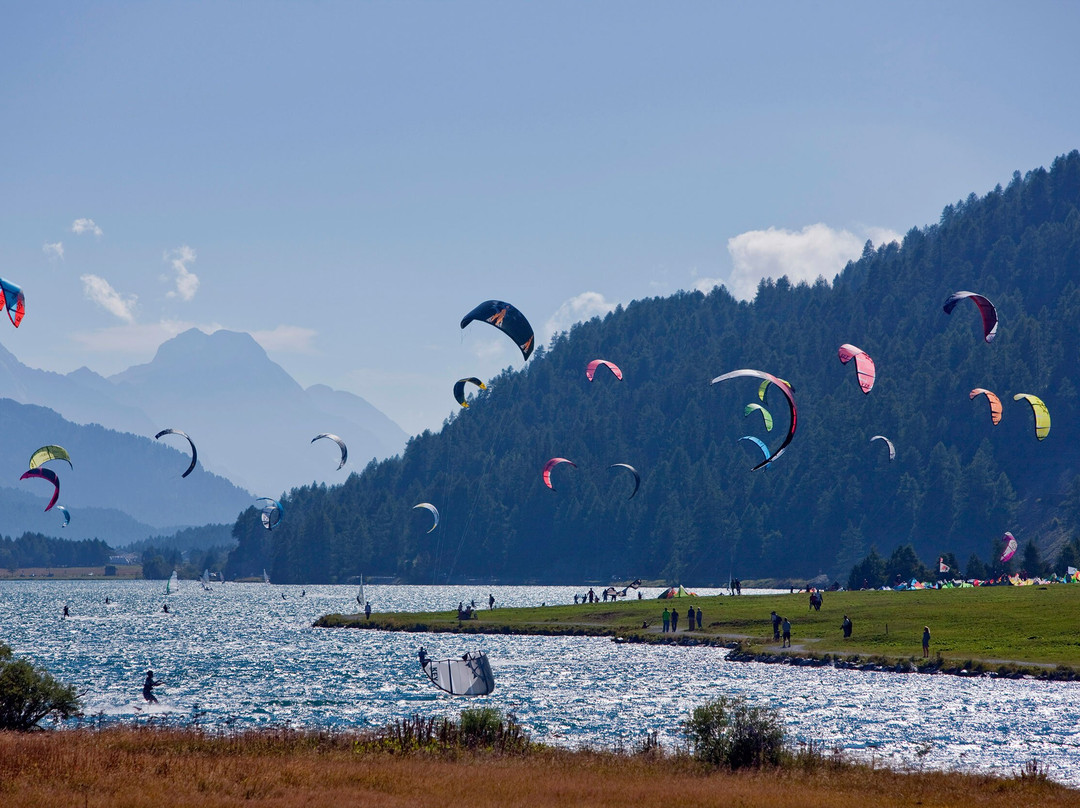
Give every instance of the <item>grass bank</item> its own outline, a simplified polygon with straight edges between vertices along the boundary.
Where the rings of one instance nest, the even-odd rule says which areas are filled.
[[[681,805],[755,808],[780,805],[814,808],[848,808],[852,806],[979,805],[983,808],[1013,808],[1017,805],[1076,806],[1079,793],[1049,781],[1036,764],[1005,778],[946,772],[899,772],[808,753],[781,767],[733,772],[708,768],[688,756],[650,747],[624,753],[556,750],[540,746],[505,754],[496,748],[452,749],[411,744],[379,744],[373,735],[314,733],[280,729],[213,735],[193,729],[169,729],[152,727],[0,734],[0,803],[25,808],[52,808],[56,806],[210,808],[257,805],[272,808],[308,806],[443,806],[457,801],[479,808],[574,806],[624,808],[628,805]]]
[[[739,658],[773,660],[787,658],[936,671],[1029,675],[1060,679],[1080,679],[1080,634],[1076,622],[1080,609],[1080,585],[1051,585],[1020,587],[1005,586],[939,590],[826,592],[820,612],[808,609],[808,595],[718,596],[663,601],[631,600],[608,603],[480,610],[474,620],[459,621],[456,610],[426,613],[373,613],[369,621],[362,615],[326,615],[315,626],[427,632],[498,633],[610,636],[633,642],[738,645]],[[783,649],[773,640],[769,613],[774,610],[792,623],[792,649]],[[660,616],[666,606],[681,613],[678,633],[662,633]],[[691,605],[703,611],[703,629],[686,632],[686,609]],[[921,638],[924,625],[931,629],[931,659],[922,660]],[[845,614],[850,617],[855,627],[851,639],[844,639],[840,625]]]

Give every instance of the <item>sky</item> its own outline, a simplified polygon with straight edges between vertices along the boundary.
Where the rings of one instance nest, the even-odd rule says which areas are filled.
[[[457,408],[450,391],[458,377],[488,378],[524,362],[511,340],[483,323],[459,329],[463,314],[490,297],[512,302],[530,319],[541,345],[571,325],[635,300],[722,284],[740,299],[751,299],[761,277],[831,278],[871,240],[877,245],[938,221],[943,207],[1080,148],[1078,90],[1080,4],[1064,2],[775,2],[492,2],[124,3],[41,2],[5,5],[0,41],[0,275],[24,287],[28,312],[19,330],[0,326],[0,342],[26,365],[64,373],[85,366],[106,376],[151,360],[160,343],[191,327],[249,332],[302,386],[321,383],[362,396],[412,434],[437,429]]]

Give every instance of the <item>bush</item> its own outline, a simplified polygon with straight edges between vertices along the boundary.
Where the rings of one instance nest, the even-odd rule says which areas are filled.
[[[0,642],[0,730],[28,731],[36,727],[41,720],[50,715],[65,719],[77,713],[81,707],[78,695],[73,686],[61,684],[43,669],[34,667],[28,660],[15,658],[10,647]]]
[[[695,709],[683,726],[694,756],[699,760],[713,766],[725,766],[732,769],[780,764],[783,755],[785,734],[778,714],[774,709],[750,706],[743,698],[730,699],[723,697]]]
[[[503,731],[504,717],[499,709],[488,707],[468,708],[460,713],[460,734],[463,745],[470,747],[493,747]]]

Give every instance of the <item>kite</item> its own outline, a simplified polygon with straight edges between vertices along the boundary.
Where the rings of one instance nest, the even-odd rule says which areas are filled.
[[[542,474],[544,483],[549,489],[554,490],[551,480],[551,472],[554,467],[562,463],[569,463],[572,467],[577,468],[576,464],[566,458],[554,457],[547,461],[544,466]]]
[[[876,371],[874,362],[866,352],[851,344],[842,344],[838,350],[838,356],[842,364],[846,364],[854,358],[858,382],[864,394],[868,394],[874,386]]]
[[[755,436],[747,435],[739,438],[740,441],[747,440],[756,444],[761,450],[766,461],[768,461],[770,457],[770,453],[768,448],[765,443]]]
[[[61,511],[64,516],[64,521],[60,527],[65,528],[70,523],[71,517],[69,510],[65,506],[61,505],[56,505],[57,510]]]
[[[895,449],[891,440],[884,436],[880,435],[875,435],[869,440],[872,442],[879,439],[885,441],[888,448],[890,461],[895,460]]]
[[[633,490],[628,498],[628,499],[632,499],[638,490],[640,483],[640,475],[634,467],[625,463],[616,463],[609,466],[608,469],[621,468],[628,470],[634,477],[635,482]]]
[[[259,502],[265,502],[270,503],[261,509],[261,521],[263,525],[267,530],[271,530],[279,524],[283,517],[283,507],[280,502],[268,497],[264,497],[257,500]]]
[[[1001,563],[1006,563],[1013,557],[1017,549],[1018,545],[1017,541],[1011,532],[1006,532],[1003,537],[1006,544],[1004,551],[999,559]]]
[[[785,395],[790,409],[790,423],[789,430],[781,445],[775,452],[750,470],[755,471],[770,464],[780,456],[791,442],[796,431],[797,415],[797,410],[791,388],[785,384],[777,377],[756,369],[738,369],[714,378],[709,384],[714,384],[734,378],[745,377],[753,377],[771,382]]]
[[[176,434],[186,438],[192,450],[192,456],[190,464],[186,471],[181,476],[185,478],[193,471],[196,466],[197,460],[197,451],[194,443],[190,437],[184,431],[168,428],[159,432],[155,435],[155,439],[159,439],[163,436],[169,434]]]
[[[761,382],[758,389],[758,396],[761,401],[765,403],[767,388],[772,383],[766,380]],[[780,379],[789,389],[793,389],[791,384],[785,380]]]
[[[520,349],[525,360],[529,359],[534,347],[534,334],[532,326],[521,312],[511,304],[496,300],[488,300],[478,305],[461,320],[460,328],[463,329],[474,320],[486,322],[498,328],[508,335]]]
[[[1037,439],[1041,441],[1048,435],[1051,423],[1048,409],[1043,401],[1035,395],[1030,394],[1020,393],[1013,396],[1016,401],[1023,399],[1027,400],[1033,411],[1036,435]]]
[[[465,408],[469,406],[464,392],[465,384],[470,383],[476,385],[482,390],[487,390],[486,384],[476,377],[468,377],[458,380],[455,384],[453,390],[454,397],[461,406]]]
[[[25,297],[20,287],[0,277],[0,304],[5,306],[10,320],[17,329],[25,313]]]
[[[982,388],[974,388],[969,394],[969,399],[973,399],[979,395],[985,395],[989,404],[992,423],[996,425],[1000,423],[1002,415],[1002,407],[1001,402],[998,396],[989,390]]]
[[[311,440],[311,444],[320,439],[329,439],[337,443],[340,449],[340,461],[337,470],[341,469],[347,461],[348,453],[346,445],[340,437],[330,433],[321,433]]]
[[[423,508],[429,510],[432,514],[434,518],[434,522],[431,528],[426,532],[428,533],[432,532],[438,525],[440,520],[439,512],[435,506],[426,502],[422,502],[413,506],[413,509]]]
[[[69,454],[64,448],[57,445],[48,445],[40,448],[33,452],[29,461],[29,468],[34,469],[51,460],[64,460],[73,468]]]
[[[437,661],[429,659],[421,652],[421,663],[423,671],[435,686],[452,695],[477,696],[490,694],[495,689],[495,681],[488,658],[484,652],[468,652],[461,657]]]
[[[60,484],[57,475],[50,469],[41,467],[29,470],[23,474],[20,478],[22,480],[30,478],[42,478],[54,484],[55,490],[48,504],[44,510],[47,512],[56,504],[60,491]]]
[[[761,411],[765,427],[766,427],[767,431],[772,431],[773,425],[773,418],[770,412],[761,405],[756,403],[749,403],[744,409],[744,417],[748,416],[755,411]]]
[[[602,359],[594,359],[588,365],[586,371],[587,378],[591,383],[594,379],[594,376],[597,369],[601,365],[607,367],[618,380],[623,380],[623,375],[621,369],[613,363]]]
[[[985,342],[990,343],[995,339],[998,322],[998,317],[995,306],[987,298],[982,295],[967,291],[958,291],[951,295],[943,306],[943,311],[949,315],[960,300],[970,298],[977,306],[982,317]]]

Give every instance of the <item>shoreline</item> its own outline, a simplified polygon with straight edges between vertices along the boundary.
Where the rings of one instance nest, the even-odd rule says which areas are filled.
[[[826,597],[831,610],[806,610],[804,598],[799,594],[695,597],[691,604],[713,618],[694,631],[662,632],[657,618],[666,607],[686,611],[683,602],[631,600],[609,603],[485,609],[472,613],[471,619],[458,619],[457,611],[372,613],[370,619],[363,614],[326,614],[314,622],[314,627],[433,633],[607,637],[618,643],[724,647],[729,661],[903,673],[938,673],[969,677],[985,676],[1067,682],[1080,681],[1080,651],[1069,617],[1080,604],[1080,587],[1060,587],[1050,591],[1030,587],[923,591],[896,593],[869,591],[831,593]],[[794,617],[795,646],[781,650],[771,636],[770,609]],[[918,656],[923,625],[934,625],[931,657]],[[841,638],[840,616],[851,616],[859,630],[853,638]]]

